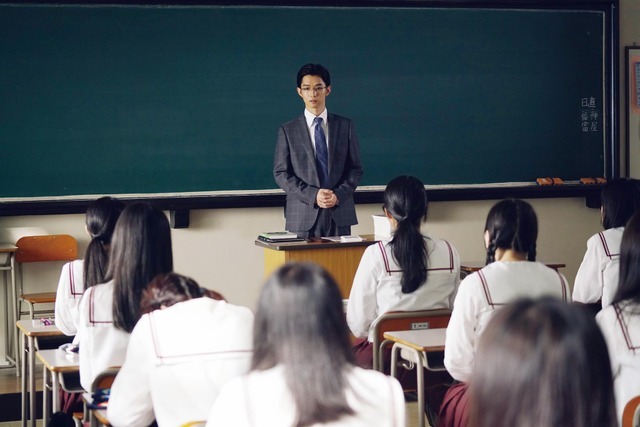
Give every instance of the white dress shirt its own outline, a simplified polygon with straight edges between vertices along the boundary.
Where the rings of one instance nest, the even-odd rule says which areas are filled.
[[[328,115],[328,111],[325,107],[325,110],[321,114],[317,116],[305,109],[304,113],[312,144],[315,155],[316,150],[315,139],[315,126],[317,126],[314,122],[315,118],[319,117],[323,119],[322,125],[325,137],[327,148],[327,153],[330,153],[329,147],[330,147],[328,127],[328,120],[327,122]]]
[[[62,331],[65,335],[72,336],[77,334],[77,324],[78,306],[84,291],[84,264],[83,260],[76,260],[67,263],[63,266],[58,285],[56,294],[55,309],[55,321],[56,327]]]
[[[222,385],[232,378],[245,374],[249,371],[252,349],[253,314],[249,309],[206,297],[186,301],[143,315],[132,332],[125,361],[112,387],[107,413],[112,426],[147,426],[155,419],[159,426],[176,427],[195,420],[206,420]]]
[[[632,303],[628,304],[622,304],[610,305],[602,309],[596,316],[596,320],[604,336],[607,345],[612,367],[617,414],[620,424],[624,407],[630,399],[640,394],[640,306]]]
[[[104,284],[95,285],[85,291],[79,305],[78,312],[78,328],[77,339],[79,346],[80,372],[80,380],[82,387],[86,390],[90,390],[95,377],[108,368],[121,366],[124,361],[130,334],[114,327],[112,311],[114,282],[111,281]]]
[[[296,406],[285,380],[284,370],[280,365],[263,371],[252,371],[247,375],[230,381],[223,389],[215,403],[208,418],[207,427],[254,427],[293,426],[296,418]],[[349,387],[346,392],[346,398],[350,407],[355,411],[354,415],[343,417],[336,421],[321,425],[336,427],[405,427],[405,402],[402,388],[396,379],[373,370],[367,370],[357,367],[351,367],[347,376]],[[307,369],[313,369],[312,365]]]
[[[619,274],[619,264],[620,248],[624,227],[605,230],[592,236],[587,242],[587,249],[582,262],[576,275],[573,291],[573,300],[582,303],[594,303],[602,299],[602,308],[610,304],[617,289]]]
[[[565,300],[570,299],[567,283],[563,275],[539,262],[517,261],[496,261],[469,275],[461,282],[455,300],[451,318],[446,332],[444,364],[451,376],[458,381],[467,382],[471,374],[479,337],[497,309],[519,298],[526,297],[536,298],[544,296],[555,296]]]
[[[354,336],[361,338],[368,337],[369,342],[373,342],[373,331],[370,326],[378,318],[387,312],[397,310],[409,311],[445,308],[451,308],[460,279],[460,261],[457,251],[447,241],[428,236],[424,236],[427,247],[428,261],[428,272],[427,281],[414,292],[407,294],[402,293],[400,281],[403,273],[394,259],[388,240],[369,246],[363,254],[354,279],[347,307],[347,321]]]

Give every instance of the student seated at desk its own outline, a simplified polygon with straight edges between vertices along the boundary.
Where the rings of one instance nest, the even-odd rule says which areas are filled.
[[[86,213],[85,228],[91,239],[85,253],[84,260],[77,260],[67,263],[63,267],[58,286],[55,305],[55,325],[66,335],[71,336],[77,334],[77,310],[80,299],[86,289],[97,284],[104,283],[108,264],[111,241],[116,222],[124,208],[124,202],[107,196],[99,198],[89,206]]]
[[[426,220],[428,205],[424,184],[413,176],[399,176],[389,182],[384,192],[384,211],[393,229],[392,239],[369,246],[365,251],[356,272],[347,307],[347,320],[352,333],[358,339],[353,343],[357,362],[361,367],[372,368],[373,362],[374,321],[387,312],[400,310],[405,311],[451,308],[460,279],[460,261],[456,249],[447,241],[421,233],[421,224]],[[425,382],[428,386],[425,394],[429,407],[437,413],[447,384],[451,383],[451,377],[445,372],[425,371]],[[406,388],[415,388],[416,376],[405,369],[400,369],[397,376]],[[385,356],[385,372],[390,372],[390,349]]]
[[[640,354],[637,350],[640,346],[640,211],[637,211],[625,227],[620,248],[620,272],[618,286],[611,305],[603,308],[596,316],[596,320],[600,327],[606,341],[609,352],[614,380],[618,421],[620,422],[625,405],[631,398],[640,395]]]
[[[91,386],[96,376],[109,367],[121,366],[124,361],[130,334],[141,315],[140,306],[142,291],[156,275],[173,271],[172,247],[169,222],[162,211],[148,203],[133,203],[125,208],[116,224],[111,247],[110,262],[105,283],[96,285],[86,290],[80,302],[78,312],[78,335],[81,384],[85,390],[91,390]]]
[[[314,264],[290,263],[277,270],[266,283],[259,298],[255,321],[253,341],[254,351],[251,364],[251,371],[248,375],[229,381],[216,401],[207,422],[207,426],[261,427],[284,426],[298,427],[307,426],[405,426],[405,404],[402,390],[397,380],[376,371],[359,368],[355,364],[343,310],[341,295],[336,283],[326,271]]]
[[[355,343],[356,359],[361,366],[371,368],[373,332],[372,323],[386,312],[400,310],[411,311],[444,308],[451,308],[460,277],[460,262],[458,254],[454,247],[446,241],[421,233],[421,224],[426,220],[428,204],[424,184],[413,176],[398,176],[388,183],[384,192],[384,212],[392,226],[393,234],[391,239],[368,247],[363,254],[355,276],[347,306],[347,321],[352,333],[357,339]]]
[[[604,185],[601,195],[601,219],[604,230],[592,236],[587,242],[587,249],[576,276],[573,289],[572,301],[588,304],[601,303],[602,308],[609,305],[615,294],[618,283],[619,268],[620,245],[625,225],[633,214],[640,208],[640,182],[634,179],[623,179],[613,180]]]
[[[444,364],[450,374],[458,383],[449,388],[440,409],[440,427],[451,427],[466,426],[468,417],[467,398],[467,383],[471,374],[477,343],[489,320],[499,308],[518,298],[525,297],[554,296],[566,301],[570,299],[567,283],[562,274],[536,261],[536,243],[538,231],[537,217],[532,207],[524,200],[509,199],[499,202],[491,208],[487,217],[484,235],[487,254],[487,266],[467,276],[460,284],[449,324],[446,332]]]
[[[491,320],[480,338],[470,384],[470,427],[611,427],[616,425],[613,387],[606,345],[603,337],[592,315],[587,311],[553,297],[545,297],[540,299],[524,299],[515,301],[499,311]]]
[[[85,290],[90,287],[100,283],[104,283],[108,262],[111,239],[116,222],[124,208],[124,202],[110,197],[101,197],[88,206],[85,219],[86,229],[91,238],[91,240],[85,252],[84,260],[75,260],[67,263],[63,266],[57,290],[55,305],[55,324],[65,335],[74,336],[77,332],[77,315],[79,302]],[[60,394],[62,411],[70,415],[74,412],[82,411],[81,393],[68,393],[61,389]],[[77,344],[77,338],[74,338],[74,344]]]
[[[125,360],[112,386],[107,412],[107,416],[112,426],[149,426],[155,418],[158,426],[179,426],[193,420],[206,420],[222,385],[232,378],[245,374],[249,370],[252,348],[253,313],[247,308],[233,305],[221,299],[216,300],[206,295],[212,295],[189,278],[173,273],[157,276],[143,293],[142,304],[143,311],[150,311],[141,317],[132,332]]]

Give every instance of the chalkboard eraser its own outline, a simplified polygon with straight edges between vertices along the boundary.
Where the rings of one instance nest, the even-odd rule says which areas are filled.
[[[604,184],[607,183],[607,179],[603,177],[597,177],[596,179],[595,177],[596,183],[600,184]]]
[[[536,182],[540,185],[543,186],[552,185],[553,183],[553,179],[548,177],[544,177],[542,178],[537,178]]]
[[[582,184],[594,184],[596,183],[596,179],[591,177],[584,177],[579,179]]]

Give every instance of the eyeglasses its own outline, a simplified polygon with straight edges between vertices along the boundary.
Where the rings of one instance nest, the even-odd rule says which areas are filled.
[[[312,87],[307,87],[301,88],[301,90],[304,94],[309,95],[307,94],[318,93],[322,92],[327,88],[324,86],[316,86],[318,87],[310,88]]]

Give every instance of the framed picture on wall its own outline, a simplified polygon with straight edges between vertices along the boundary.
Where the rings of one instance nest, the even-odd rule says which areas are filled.
[[[640,178],[640,46],[627,46],[625,49],[625,78],[626,120],[626,172],[630,177]]]

